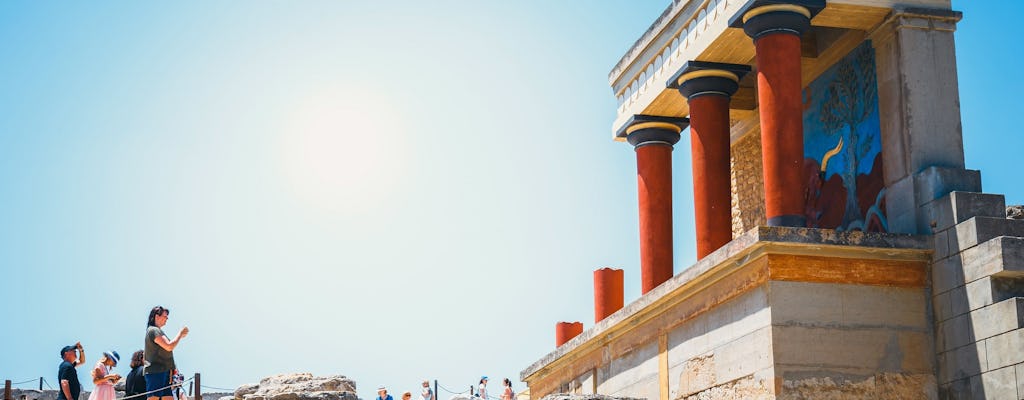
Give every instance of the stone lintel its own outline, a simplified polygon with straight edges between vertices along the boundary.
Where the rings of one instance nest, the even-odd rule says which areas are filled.
[[[936,20],[955,23],[960,21],[963,17],[962,12],[948,9],[916,7],[898,7],[894,9],[893,13],[895,17],[912,17]]]
[[[848,232],[821,229],[759,226],[745,233],[606,318],[523,370],[519,376],[522,381],[533,380],[564,369],[638,326],[642,325],[685,301],[708,291],[716,292],[710,303],[692,308],[699,310],[716,306],[720,302],[765,283],[770,280],[905,287],[923,287],[927,276],[926,268],[933,245],[928,236],[878,233]]]

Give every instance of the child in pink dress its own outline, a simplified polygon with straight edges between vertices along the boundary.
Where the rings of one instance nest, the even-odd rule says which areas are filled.
[[[114,383],[120,379],[120,375],[110,373],[110,369],[115,367],[120,358],[116,351],[103,352],[103,356],[92,372],[93,382],[95,386],[94,390],[90,393],[89,400],[115,400],[116,394],[114,387]]]

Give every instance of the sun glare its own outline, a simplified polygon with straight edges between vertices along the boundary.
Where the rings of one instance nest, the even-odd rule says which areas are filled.
[[[405,152],[402,137],[406,132],[399,116],[391,102],[379,95],[338,90],[309,97],[291,113],[284,129],[284,163],[290,186],[296,195],[312,206],[335,213],[354,214],[369,212],[393,195],[403,179]]]

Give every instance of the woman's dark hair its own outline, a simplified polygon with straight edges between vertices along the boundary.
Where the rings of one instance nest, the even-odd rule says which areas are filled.
[[[134,352],[131,358],[130,368],[134,368],[140,366],[144,364],[144,354],[143,350],[139,350]]]
[[[511,380],[510,382],[509,378],[504,378],[504,384],[507,386],[511,387],[512,385]]]
[[[159,315],[163,315],[165,312],[169,315],[170,310],[161,306],[156,306],[150,311],[147,324],[147,328],[150,327],[155,326],[155,317]]]

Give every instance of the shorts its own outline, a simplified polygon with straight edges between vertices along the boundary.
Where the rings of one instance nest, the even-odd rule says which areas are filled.
[[[172,392],[170,387],[170,371],[147,374],[144,375],[146,383],[146,391],[149,392],[159,389],[161,390],[147,394],[146,397],[172,397]]]

